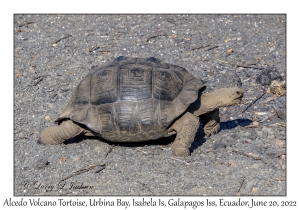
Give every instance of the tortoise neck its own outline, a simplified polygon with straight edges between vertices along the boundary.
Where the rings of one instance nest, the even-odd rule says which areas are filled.
[[[215,92],[211,92],[209,93],[205,93],[200,96],[200,101],[199,99],[194,103],[191,111],[194,115],[199,116],[206,113],[210,112],[222,106],[222,103],[221,98],[219,102],[218,99],[218,94],[213,93]]]

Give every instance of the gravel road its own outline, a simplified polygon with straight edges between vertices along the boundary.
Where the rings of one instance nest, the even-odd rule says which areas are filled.
[[[51,195],[230,195],[267,195],[286,196],[286,96],[269,93],[270,83],[273,79],[286,80],[286,15],[95,15],[27,15],[15,14],[14,19],[14,196]],[[93,66],[100,65],[113,60],[119,56],[146,57],[155,57],[166,62],[181,66],[196,77],[206,81],[207,91],[220,87],[239,86],[244,90],[244,97],[240,105],[220,109],[221,129],[217,134],[210,137],[205,136],[201,125],[191,149],[191,156],[184,158],[174,157],[169,147],[175,137],[166,138],[151,142],[115,144],[96,138],[74,138],[61,145],[48,146],[37,144],[41,131],[50,126],[63,110],[74,88]]]

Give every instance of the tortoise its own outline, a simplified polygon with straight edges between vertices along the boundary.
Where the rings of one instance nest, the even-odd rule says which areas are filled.
[[[91,71],[76,87],[67,105],[62,113],[55,121],[59,125],[48,128],[41,133],[39,143],[48,145],[61,143],[78,135],[97,136],[112,142],[138,142],[158,139],[176,134],[176,138],[171,147],[173,155],[182,157],[190,155],[190,148],[200,124],[199,116],[204,126],[204,131],[207,136],[217,133],[220,127],[219,108],[239,104],[243,96],[243,91],[237,87],[216,89],[209,93],[202,93],[205,88],[203,80],[194,77],[184,68],[164,62],[153,57],[147,58],[135,58],[120,56],[108,64],[100,66],[93,66]]]

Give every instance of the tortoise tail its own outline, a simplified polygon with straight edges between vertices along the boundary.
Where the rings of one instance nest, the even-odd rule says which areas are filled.
[[[78,125],[74,123],[70,120],[65,120],[67,121],[63,121],[59,126],[53,126],[49,128],[48,128],[41,133],[40,138],[38,141],[38,143],[48,145],[54,145],[62,143],[69,139],[74,137],[80,134],[85,131],[83,128]]]

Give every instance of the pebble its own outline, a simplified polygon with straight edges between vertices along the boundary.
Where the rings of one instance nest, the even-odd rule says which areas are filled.
[[[94,146],[93,150],[97,152],[98,152],[98,153],[103,151],[103,147],[99,146]]]
[[[256,79],[256,82],[264,86],[269,85],[270,85],[272,81],[277,79],[282,80],[282,78],[280,74],[278,72],[276,68],[277,67],[268,67],[265,69],[259,74],[258,75]]]
[[[76,161],[80,160],[81,156],[79,155],[74,155],[76,156],[71,156],[71,159],[76,162]]]
[[[276,113],[278,116],[280,118],[284,120],[286,120],[286,107],[280,107],[277,105],[275,105],[271,106],[275,109]]]
[[[232,162],[231,164],[230,162],[230,167],[237,167],[238,164],[236,162]]]
[[[230,138],[234,139],[234,140],[239,138],[240,136],[240,135],[236,133],[232,133],[230,136]]]
[[[191,189],[191,195],[206,195],[207,191],[206,187],[203,186],[199,187],[198,186]]]
[[[103,194],[102,190],[95,190],[95,194],[98,195],[103,195]]]
[[[226,147],[230,147],[236,143],[236,140],[232,138],[227,138],[227,140],[225,142]]]
[[[261,129],[255,129],[255,130],[257,137],[260,137],[258,138],[263,137],[263,133]]]
[[[251,124],[254,125],[252,126],[259,127],[260,123],[256,121],[255,121]]]
[[[253,187],[252,190],[253,193],[257,193],[259,190],[259,188],[257,187]]]
[[[254,187],[255,184],[256,186],[257,180],[249,180],[251,181],[247,181],[245,184],[245,191],[250,192],[251,192],[253,187]]]
[[[214,151],[215,150],[219,149],[223,149],[227,147],[226,146],[224,143],[215,143],[213,146]]]
[[[253,65],[257,63],[258,61],[255,57],[251,56],[246,56],[244,60],[245,60],[245,65]]]
[[[257,169],[262,168],[263,165],[259,163],[256,163],[252,165],[251,164],[250,168]]]
[[[45,168],[49,163],[47,159],[48,158],[38,158],[35,162],[34,161],[33,168],[40,170]]]

